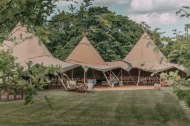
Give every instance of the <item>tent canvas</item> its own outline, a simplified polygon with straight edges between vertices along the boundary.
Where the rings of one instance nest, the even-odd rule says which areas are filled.
[[[132,64],[133,68],[130,72],[133,73],[134,70],[138,69],[138,72],[136,72],[135,76],[137,76],[137,85],[140,83],[142,75],[143,76],[145,76],[151,74],[150,76],[147,77],[154,76],[155,76],[156,73],[158,73],[169,70],[174,69],[178,70],[181,72],[187,73],[186,72],[185,68],[179,65],[173,64],[169,62],[163,54],[154,43],[153,41],[147,33],[145,32],[140,38],[139,40],[129,53],[125,58],[124,61],[128,62]],[[150,73],[154,73],[152,74]],[[154,79],[156,80],[158,79]],[[156,82],[158,81],[154,81]]]
[[[76,63],[81,65],[84,66],[101,71],[105,72],[113,69],[118,68],[118,66],[112,66],[105,62],[96,50],[89,41],[85,35],[83,38],[71,53],[67,58],[66,60],[67,62]]]
[[[110,65],[110,64],[105,62],[96,50],[89,41],[85,35],[75,48],[67,58],[66,61],[69,62],[78,64],[83,66],[84,70],[84,78],[85,81],[86,73],[87,72],[89,68],[94,70],[103,72],[103,74],[106,79],[108,83],[109,85],[110,83],[110,81],[106,74],[106,72],[110,74],[108,75],[114,74],[109,71],[113,71],[111,70],[116,69],[120,67],[115,65]],[[87,69],[86,72],[85,69],[86,69]]]
[[[42,44],[44,43],[39,43],[39,39],[33,34],[28,32],[27,29],[27,27],[22,25],[19,23],[18,23],[9,35],[7,39],[3,42],[3,47],[1,48],[6,50],[9,49],[12,51],[12,55],[17,58],[15,62],[18,63],[24,67],[26,67],[26,62],[31,61],[32,61],[34,65],[37,64],[42,64],[45,66],[52,66],[50,65],[57,66],[57,65],[60,66],[66,71],[79,66],[79,65],[71,63],[64,62],[53,57],[46,47]]]
[[[185,72],[185,68],[179,65],[170,63],[169,62],[163,54],[154,43],[153,40],[151,40],[150,36],[145,32],[141,37],[139,40],[126,57],[125,57],[124,61],[126,61],[132,64],[133,67],[141,69],[147,71],[152,72],[163,71],[171,68],[175,68],[184,72]]]

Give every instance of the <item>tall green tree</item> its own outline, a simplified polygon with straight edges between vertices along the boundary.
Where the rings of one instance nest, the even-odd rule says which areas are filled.
[[[50,43],[45,44],[48,48],[56,57],[64,60],[71,52],[80,41],[82,37],[82,33],[88,34],[88,38],[92,43],[95,48],[96,48],[105,61],[119,60],[124,58],[141,36],[143,32],[142,25],[138,24],[131,20],[127,16],[117,15],[116,13],[109,11],[107,7],[96,7],[92,5],[91,0],[85,0],[77,11],[72,5],[70,8],[71,12],[63,12],[57,15],[53,16],[48,26],[50,33],[49,40],[50,38]]]

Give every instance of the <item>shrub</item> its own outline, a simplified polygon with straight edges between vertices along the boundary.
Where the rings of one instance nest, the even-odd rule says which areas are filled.
[[[189,97],[190,94],[190,92],[187,98],[186,96],[185,98],[185,102],[190,109],[190,95]]]

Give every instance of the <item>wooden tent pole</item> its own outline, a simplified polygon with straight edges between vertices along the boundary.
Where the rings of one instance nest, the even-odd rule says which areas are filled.
[[[121,68],[121,85],[123,85],[123,70]]]
[[[103,73],[104,77],[105,77],[108,84],[110,87],[110,83],[109,79],[108,79],[106,74],[105,73],[104,71]]]
[[[117,75],[118,78],[121,73],[121,70]]]
[[[73,68],[72,70],[72,81],[73,79]]]
[[[60,81],[62,85],[62,87],[63,85],[66,91],[68,90],[64,83],[63,84],[63,79],[58,75],[57,74],[59,81],[60,79]]]
[[[111,69],[109,73],[110,81],[111,79]]]
[[[119,82],[119,79],[112,70],[111,73]]]
[[[83,83],[85,84],[86,77],[86,73],[84,69],[84,78]]]
[[[130,73],[129,71],[128,73],[129,75],[134,82],[135,82],[135,81],[131,74]]]
[[[62,73],[63,77],[64,75],[68,80],[72,80],[66,75],[68,74]]]
[[[139,86],[140,78],[141,74],[141,70],[139,68],[138,77],[137,86]]]

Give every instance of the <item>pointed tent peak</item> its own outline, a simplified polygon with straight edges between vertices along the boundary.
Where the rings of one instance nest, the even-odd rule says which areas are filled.
[[[151,39],[147,32],[145,31],[140,38],[141,39],[145,39],[150,40]]]
[[[89,41],[87,37],[85,36],[84,36],[77,46],[75,48],[67,58],[66,61],[76,62],[78,63],[90,65],[107,65],[106,63],[99,54]]]
[[[7,38],[7,41],[11,41],[9,42],[13,43],[14,46],[20,43],[26,41],[24,40],[29,39],[36,36],[32,35],[34,34],[28,32],[27,27],[27,26],[22,24],[19,22],[18,22],[10,33]]]
[[[6,49],[12,49],[13,51],[13,56],[17,57],[17,61],[22,61],[37,57],[46,56],[50,56],[52,57],[51,53],[48,50],[43,44],[42,42],[40,45],[39,41],[38,37],[37,37],[33,34],[27,31],[27,26],[25,25],[21,25],[19,22],[11,32],[9,35],[9,39],[5,40],[3,43],[3,48]]]
[[[22,25],[19,21],[12,30],[7,37],[3,42],[3,48],[6,49],[11,49],[18,44],[24,41],[24,37],[25,39],[27,34],[28,37],[27,33],[27,29],[26,26]]]
[[[25,25],[20,22],[18,22],[15,26],[13,30],[12,30],[10,34],[13,35],[15,35],[13,34],[18,32],[16,31],[20,31],[21,33],[21,31],[26,33],[27,31],[28,33],[27,26],[28,25]]]
[[[16,25],[16,27],[19,26],[23,26],[21,22],[19,21]]]
[[[165,56],[163,54],[154,43],[153,40],[151,40],[150,36],[145,32],[140,38],[136,44],[125,58],[124,61],[127,61],[131,63],[132,65],[137,67],[141,65],[142,64],[147,64],[145,65],[152,64],[159,64],[165,62],[166,60]]]
[[[81,41],[80,41],[78,45],[81,44],[86,44],[91,45],[91,44],[87,37],[85,36],[84,35]]]
[[[87,37],[89,33],[90,32],[82,32],[83,37]]]

